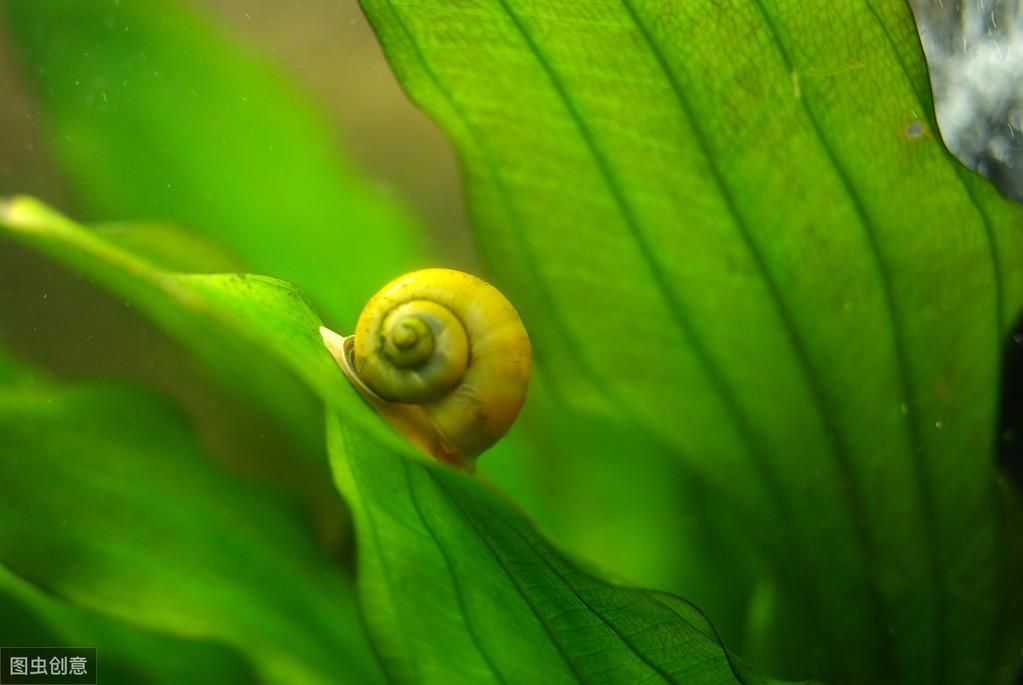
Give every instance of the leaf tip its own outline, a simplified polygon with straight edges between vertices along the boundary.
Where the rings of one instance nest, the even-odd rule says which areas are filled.
[[[29,196],[21,195],[15,195],[6,197],[0,197],[0,223],[12,231],[19,230],[28,230],[32,223],[30,217],[41,213],[43,206],[38,200]]]

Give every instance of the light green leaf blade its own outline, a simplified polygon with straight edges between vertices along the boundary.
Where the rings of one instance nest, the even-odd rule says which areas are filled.
[[[699,607],[710,616],[727,644],[741,644],[748,631],[751,596],[762,573],[757,554],[733,511],[700,503],[711,496],[705,484],[657,440],[635,428],[585,413],[571,411],[547,390],[545,377],[538,374],[530,383],[528,400],[515,430],[477,462],[480,475],[497,484],[562,549],[640,585],[700,598]]]
[[[792,638],[761,655],[786,673],[822,675],[840,682],[1008,682],[1020,664],[1021,618],[1006,609],[1019,599],[1021,567],[1005,553],[1005,536],[1022,522],[1003,512],[992,459],[1002,340],[1023,302],[1023,213],[954,161],[937,138],[922,58],[907,6],[900,0],[798,3],[625,0],[587,4],[560,0],[483,0],[472,2],[361,0],[399,77],[412,97],[448,131],[464,160],[477,236],[496,281],[522,308],[542,371],[556,381],[563,403],[642,429],[670,447],[712,489],[707,501],[738,513],[761,549],[780,592],[766,629]]]
[[[146,394],[116,386],[95,385],[67,390],[50,388],[0,389],[0,482],[9,484],[0,503],[0,561],[16,574],[54,596],[96,613],[176,637],[215,641],[232,647],[254,663],[262,682],[363,683],[378,680],[378,671],[357,620],[352,589],[336,564],[321,555],[295,513],[289,512],[268,493],[245,485],[210,466],[179,416]]]
[[[200,685],[248,684],[258,680],[251,667],[237,651],[216,643],[168,637],[147,631],[94,612],[61,602],[18,577],[0,565],[0,641],[6,647],[59,646],[92,647],[97,648],[97,659],[101,662],[99,678],[104,682],[119,683],[172,685],[186,681]]]
[[[351,324],[376,286],[419,264],[422,250],[413,223],[393,198],[372,187],[342,159],[334,135],[325,119],[267,62],[177,0],[4,0],[0,6],[7,16],[15,52],[38,99],[48,138],[90,220],[171,221],[213,236],[253,270],[269,272],[300,284],[336,321]]]
[[[128,299],[241,390],[245,390],[290,428],[301,444],[322,446],[322,440],[309,433],[309,413],[314,396],[331,394],[341,403],[338,408],[366,420],[356,393],[336,393],[337,366],[324,347],[317,331],[322,323],[296,286],[272,277],[243,274],[188,274],[165,270],[119,246],[125,239],[105,230],[93,231],[74,222],[29,196],[0,200],[0,228],[9,236],[93,278],[110,291]],[[374,420],[365,423],[378,429],[381,439],[395,439]],[[160,262],[167,262],[166,250],[159,249]]]
[[[104,240],[165,270],[206,273],[244,271],[242,263],[219,244],[202,235],[172,224],[145,224],[136,222],[92,225],[91,229],[101,236]]]
[[[707,619],[690,604],[674,596],[612,584],[588,573],[553,549],[512,505],[462,474],[392,453],[357,429],[346,427],[333,415],[328,418],[328,445],[338,484],[353,509],[360,541],[359,576],[363,611],[384,661],[398,681],[410,683],[564,683],[583,682],[618,683],[657,682],[696,684],[779,682],[757,675],[730,657]]]
[[[395,506],[405,513],[411,504],[388,489],[388,479],[404,464],[409,448],[368,407],[345,379],[318,334],[321,322],[293,285],[272,278],[234,274],[202,275],[153,272],[147,277],[164,292],[177,294],[170,302],[206,317],[210,323],[260,349],[316,391],[332,413],[344,418],[346,431],[360,446],[350,454],[363,476],[362,489],[345,488],[363,515],[384,516]],[[681,618],[669,616],[642,590],[615,590],[596,575],[579,574],[574,565],[555,552],[531,529],[528,538],[560,572],[573,574],[573,586],[597,595],[611,587],[608,602],[641,602],[614,619],[614,625],[630,635],[642,625],[650,628],[643,640],[656,640],[658,647],[643,642],[640,655],[620,655],[621,644],[609,642],[608,629],[593,622],[564,626],[576,632],[576,647],[589,639],[597,650],[592,655],[573,654],[583,672],[604,664],[620,679],[638,673],[649,675],[644,659],[651,659],[672,678],[685,673],[708,683],[769,683],[735,660],[731,662],[709,625],[690,605],[663,597]],[[511,681],[535,668],[554,667],[551,677],[573,677],[572,666],[548,658],[557,654],[558,639],[536,631],[539,618],[522,610],[526,590],[489,575],[485,573],[455,580],[442,578],[446,594],[452,581],[472,590],[474,596],[515,608],[515,621],[524,621],[530,632],[520,633],[521,624],[498,620],[487,626],[494,645],[515,645],[538,657],[534,665],[519,658],[512,646],[493,647],[503,650],[497,670],[478,672],[486,678]],[[417,636],[444,648],[474,644],[474,635],[457,613],[458,605],[446,602],[441,613],[429,613],[437,608],[431,584],[439,580],[436,564],[440,550],[424,540],[393,539],[385,542],[360,530],[359,547],[368,553],[392,555],[405,561],[409,595],[404,609],[431,633]],[[393,676],[405,682],[414,672],[450,683],[450,672],[481,665],[482,652],[455,654],[445,662],[421,649],[403,652],[395,647],[394,636],[406,625],[393,613],[379,613],[372,597],[385,581],[372,565],[361,572],[360,581],[372,587],[364,613],[374,623],[378,648],[385,651]],[[519,532],[525,531],[523,520],[507,503],[483,493],[485,485],[411,461],[407,468],[426,477],[453,478],[452,504],[476,509],[475,519],[490,535],[489,541],[507,561],[524,548],[507,534],[510,520]],[[86,263],[96,258],[97,246],[84,239],[90,233],[33,201],[19,199],[8,205],[2,223],[15,235],[51,252],[57,244],[70,252],[82,250]],[[492,553],[483,538],[462,542],[463,562],[472,564]],[[465,534],[465,529],[437,530],[438,535]],[[563,603],[570,594],[558,591],[549,597]],[[133,268],[116,259],[107,268]],[[668,619],[668,627],[652,625],[655,618]],[[339,455],[334,455],[337,468],[346,468]]]
[[[264,353],[210,320],[202,306],[176,285],[157,264],[175,266],[200,262],[206,266],[221,265],[230,258],[221,255],[219,248],[210,246],[186,232],[158,226],[104,226],[93,231],[74,224],[31,197],[0,201],[0,229],[6,229],[11,237],[50,256],[66,266],[84,274],[113,293],[129,301],[187,348],[193,351],[231,388],[241,395],[252,399],[289,433],[299,448],[295,456],[318,456],[323,453],[322,444],[311,432],[319,423],[319,411],[314,398],[302,384],[276,365],[268,364]],[[325,474],[322,464],[300,459],[294,466]],[[155,259],[156,263],[126,248]]]

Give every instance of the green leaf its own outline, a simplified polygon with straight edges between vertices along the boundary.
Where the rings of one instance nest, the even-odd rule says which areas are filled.
[[[330,396],[340,410],[358,417],[369,430],[376,429],[378,438],[400,444],[400,440],[373,418],[367,420],[356,392],[337,393],[338,368],[317,332],[322,323],[295,286],[275,278],[244,274],[188,274],[166,271],[110,242],[107,231],[94,231],[73,222],[33,198],[19,197],[0,201],[0,226],[9,236],[93,278],[109,290],[129,300],[238,387],[242,387],[284,423],[290,423],[296,437],[307,444],[323,442],[309,433],[308,404],[313,396]]]
[[[246,486],[209,465],[179,416],[144,393],[115,386],[96,385],[66,390],[49,388],[0,389],[0,482],[9,484],[0,503],[0,561],[14,573],[53,596],[94,613],[168,635],[225,644],[246,655],[266,683],[364,683],[378,680],[375,662],[364,641],[355,612],[352,589],[335,564],[322,556],[295,514],[286,511],[268,493]]]
[[[421,261],[418,233],[394,200],[369,187],[341,157],[329,125],[273,67],[179,2],[168,0],[3,0],[15,52],[36,95],[52,150],[68,174],[89,220],[135,219],[175,222],[214,237],[253,270],[268,272],[300,284],[332,318],[350,325],[376,287]]]
[[[164,270],[186,271],[206,273],[243,271],[242,264],[231,254],[219,244],[201,235],[172,224],[144,224],[132,223],[93,225],[92,229],[104,239],[125,251],[142,258]]]
[[[117,295],[129,301],[187,348],[192,349],[230,388],[252,399],[291,434],[299,448],[295,456],[322,455],[322,442],[313,435],[320,422],[319,410],[314,399],[305,387],[276,365],[266,363],[266,355],[209,319],[201,303],[193,298],[152,262],[121,247],[126,246],[152,257],[160,264],[175,266],[181,264],[213,266],[230,258],[219,256],[219,250],[183,231],[157,226],[107,226],[94,231],[73,224],[30,197],[0,202],[0,228],[6,228],[12,237],[47,254],[63,264],[84,274]],[[320,465],[305,459],[294,466],[325,472]]]
[[[476,464],[482,476],[498,484],[559,547],[637,584],[700,598],[698,605],[712,620],[727,644],[741,644],[748,631],[750,601],[758,580],[764,576],[753,549],[734,513],[702,500],[712,496],[705,485],[662,444],[634,428],[568,409],[547,391],[546,377],[538,375],[530,384],[527,402],[516,429]]]
[[[39,370],[32,368],[20,360],[15,358],[4,348],[0,346],[0,387],[33,384],[43,382],[45,377]]]
[[[1023,304],[1023,213],[955,161],[940,143],[927,89],[926,72],[908,8],[902,0],[790,3],[738,0],[572,2],[565,0],[481,0],[474,2],[361,0],[408,94],[448,131],[464,161],[477,237],[497,283],[521,307],[541,368],[564,404],[646,434],[673,452],[709,489],[698,505],[734,513],[760,549],[775,590],[754,642],[768,645],[756,660],[791,675],[820,675],[838,682],[1008,682],[1019,667],[1023,615],[1016,611],[1023,568],[1006,550],[1007,537],[1023,523],[1008,513],[996,484],[993,450],[1001,353],[1009,326]],[[720,570],[707,563],[703,575],[712,579]]]
[[[388,537],[359,529],[364,618],[372,623],[375,640],[396,679],[415,683],[414,673],[432,681],[451,682],[450,673],[477,668],[479,677],[513,682],[520,675],[541,673],[546,683],[605,667],[621,683],[638,674],[693,678],[684,682],[729,683],[769,683],[729,656],[706,620],[689,603],[664,595],[609,585],[596,574],[587,574],[550,548],[507,503],[486,493],[484,484],[407,459],[410,447],[377,418],[343,376],[320,339],[320,320],[290,283],[262,276],[177,274],[150,270],[143,280],[167,295],[166,306],[185,307],[224,331],[247,341],[293,372],[324,400],[332,414],[344,418],[346,435],[359,445],[348,452],[349,466],[336,451],[332,459],[363,524],[368,518],[391,527]],[[137,265],[82,228],[31,200],[17,199],[0,212],[0,221],[14,236],[67,259],[78,250],[77,261],[89,268],[136,271]],[[395,469],[449,485],[444,520],[463,506],[482,532],[466,541],[466,528],[448,528],[443,519],[429,520],[441,541],[458,535],[459,562],[483,565],[478,573],[453,576],[450,568],[436,566],[445,550],[401,527],[414,519],[387,521],[392,511],[406,517],[413,502],[400,496],[392,488]],[[524,561],[527,551],[537,564],[546,563],[570,580],[552,591],[516,585],[550,577],[524,571],[512,577],[495,571],[494,564]],[[401,613],[378,613],[380,592],[392,583],[369,558],[401,559],[403,577]],[[511,614],[493,614],[485,636],[466,625],[464,617],[459,602],[451,593],[455,582],[489,609],[507,607]],[[558,606],[571,611],[573,598],[585,597],[610,623],[604,623],[595,615],[556,618]],[[548,635],[538,615],[527,608],[528,602],[545,603],[542,616],[561,627]],[[406,630],[417,643],[411,651],[396,646],[395,637]],[[499,660],[489,667],[476,641],[478,637],[490,645],[486,654]],[[359,482],[346,480],[343,469],[358,469]],[[406,627],[406,621],[416,621],[423,634]],[[635,644],[631,653],[616,631]],[[126,280],[120,285],[126,292],[137,286]],[[452,601],[438,605],[437,591]],[[442,492],[435,489],[426,493],[436,499]],[[557,650],[570,649],[563,658]]]
[[[173,684],[186,681],[203,685],[215,685],[231,683],[246,684],[258,679],[248,662],[236,651],[212,642],[175,638],[153,633],[58,600],[13,574],[0,564],[0,642],[7,647],[50,645],[96,648],[102,682]]]
[[[779,682],[758,675],[728,654],[707,618],[690,603],[671,595],[609,583],[584,570],[552,548],[510,504],[465,475],[393,453],[357,429],[344,425],[333,415],[328,418],[328,446],[338,485],[354,511],[360,542],[359,571],[361,599],[366,622],[377,641],[378,652],[397,681],[411,683],[571,683],[575,682],[632,683],[651,681],[698,684]]]

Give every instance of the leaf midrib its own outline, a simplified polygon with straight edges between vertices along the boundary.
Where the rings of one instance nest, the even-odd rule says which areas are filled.
[[[374,518],[363,500],[361,494],[357,495],[359,503],[352,502],[353,493],[348,492],[343,493],[355,511],[362,509],[362,515],[368,529],[368,534],[372,539],[373,546],[377,549],[381,572],[389,597],[392,610],[397,617],[399,605],[396,601],[392,591],[393,583],[393,575],[383,553],[383,549]],[[354,448],[349,441],[346,430],[336,418],[333,423],[333,430],[340,438],[345,455],[355,454]],[[403,622],[399,618],[396,622],[397,631],[403,644],[403,652],[412,654],[412,642],[409,638]],[[346,458],[353,480],[358,480],[357,469],[354,459]],[[420,659],[412,659],[417,676],[416,680],[422,682],[422,675],[419,665]],[[389,669],[384,667],[383,671],[388,682],[394,682]],[[361,601],[359,601],[360,612],[368,624],[368,617]],[[381,657],[378,651],[374,649],[376,656]],[[375,644],[375,640],[370,640],[371,644]]]
[[[466,629],[478,652],[486,663],[495,679],[504,684],[508,682],[483,644],[469,611],[460,579],[456,572],[451,556],[446,547],[441,541],[434,527],[424,512],[419,501],[419,496],[413,483],[408,459],[400,458],[410,500],[418,517],[422,522],[435,546],[441,555],[448,572],[448,576],[452,584],[452,589],[459,606],[459,611],[465,622]]]
[[[591,153],[652,276],[677,325],[689,342],[696,358],[732,419],[733,425],[747,448],[747,454],[767,488],[774,506],[784,525],[792,529],[794,520],[781,487],[754,437],[754,431],[734,392],[714,361],[691,319],[669,284],[669,280],[647,241],[642,224],[622,190],[622,184],[575,104],[567,89],[543,51],[506,0],[497,0],[545,72]],[[623,0],[623,5],[671,86],[676,99],[693,132],[740,236],[754,261],[800,365],[827,435],[836,437],[842,433],[829,421],[830,413],[824,411],[823,390],[776,284],[766,267],[763,256],[752,241],[750,231],[721,170],[710,151],[709,143],[662,52],[638,17],[631,2]],[[832,448],[842,474],[850,487],[844,490],[849,493],[861,545],[865,557],[869,558],[869,546],[862,536],[863,506],[858,494],[859,488],[850,471],[845,448],[832,443]],[[830,653],[845,653],[820,612],[821,602],[812,600],[807,592],[803,602],[807,615],[835,646]],[[810,564],[801,562],[798,567],[803,584],[819,597],[820,585],[806,570]],[[878,599],[870,585],[875,625],[883,626]],[[803,543],[793,544],[803,556],[807,554]],[[837,165],[829,148],[829,160]],[[852,191],[843,173],[843,182]],[[828,148],[822,137],[821,144]]]
[[[557,322],[560,335],[567,340],[576,354],[572,357],[588,378],[601,378],[594,368],[584,357],[584,348],[576,343],[555,304],[556,300],[536,264],[532,249],[526,240],[523,224],[496,162],[468,117],[424,55],[417,41],[392,0],[384,0],[420,63],[442,96],[446,99],[473,139],[492,175],[516,229],[514,233],[522,248],[534,280],[548,294],[543,300],[552,316]],[[780,485],[763,462],[763,455],[753,447],[756,443],[734,397],[710,365],[705,351],[701,346],[704,356],[699,360],[723,399],[732,398],[727,408],[747,447],[748,453],[761,479],[769,485],[767,489],[779,519],[791,530],[793,520]],[[846,653],[838,639],[825,629],[827,625],[819,607],[821,603],[810,598],[809,593],[797,593],[797,597],[803,604],[804,612],[816,625],[819,634],[827,634],[832,644],[831,653]],[[594,385],[615,406],[626,410],[635,425],[643,425],[630,406],[611,391],[613,384],[605,382]],[[558,88],[561,99],[583,132],[591,151],[598,160],[602,158],[589,133],[580,122],[580,118],[563,88]],[[547,62],[537,50],[516,16],[502,0],[501,6],[528,42],[552,81],[557,82]],[[615,198],[627,219],[635,220],[616,183],[612,182],[602,166],[606,181],[615,194]],[[819,588],[810,576],[802,572],[808,564],[799,564],[803,586],[813,588],[815,594],[819,594]],[[666,288],[663,278],[659,285],[671,305],[677,304]],[[644,257],[653,270],[657,268],[644,242]],[[639,229],[630,223],[630,230],[635,237]],[[806,553],[801,542],[798,546],[804,558]],[[671,450],[678,454],[680,450],[673,446]]]
[[[919,416],[919,397],[910,372],[903,331],[898,318],[900,307],[894,292],[893,282],[888,265],[882,256],[881,243],[870,222],[870,215],[862,198],[857,193],[850,176],[824,133],[812,107],[801,98],[801,105],[814,130],[818,144],[825,154],[834,172],[845,188],[860,222],[874,261],[883,295],[895,357],[898,380],[909,408],[904,423],[917,490],[926,534],[931,542],[927,546],[930,553],[931,585],[935,612],[938,618],[935,642],[939,647],[935,650],[936,672],[943,673],[942,660],[945,650],[941,641],[945,638],[943,592],[945,584],[939,550],[935,545],[936,538],[933,494],[926,481],[924,471],[923,441]],[[820,380],[814,372],[805,343],[798,334],[790,312],[786,308],[776,283],[770,276],[763,258],[750,239],[748,226],[743,223],[734,198],[708,149],[708,143],[681,91],[679,84],[667,64],[658,44],[649,34],[646,26],[638,18],[631,0],[623,0],[624,5],[668,78],[681,107],[685,111],[726,202],[769,291],[803,373],[820,419],[826,428],[825,434],[839,464],[839,470],[848,487],[850,503],[861,548],[870,559],[871,578],[876,578],[877,562],[872,551],[870,518],[866,517],[862,491],[850,467],[848,437],[836,427]],[[568,112],[575,121],[626,221],[670,308],[677,314],[682,309],[671,292],[655,259],[640,230],[640,223],[624,195],[611,164],[598,147],[592,133],[587,128],[568,93],[530,34],[505,0],[500,0],[500,5],[516,26],[550,78]],[[516,237],[525,248],[523,252],[532,270],[538,271],[523,232],[523,226],[496,164],[479,134],[425,58],[414,38],[390,0],[386,0],[431,80],[455,111],[482,154],[510,214]],[[980,205],[973,191],[963,178],[965,170],[956,166],[956,176],[983,223],[995,273],[995,297],[999,336],[1004,313],[1001,271],[990,219]],[[792,61],[765,7],[758,1],[756,5],[784,62],[791,71]],[[868,582],[864,585],[872,597],[875,620],[880,628],[885,628],[885,623],[880,621],[883,603],[876,583]],[[878,16],[872,5],[867,2],[911,85],[913,81],[884,23]],[[881,640],[885,664],[891,664],[889,645]],[[554,317],[560,320],[552,297],[544,298]],[[734,415],[739,411],[736,402],[732,407],[737,429],[747,421]],[[534,279],[548,292],[550,287],[543,279]],[[999,565],[1000,582],[1004,585],[1004,568]],[[704,363],[705,368],[713,378],[715,369]],[[1002,526],[998,525],[996,535],[1003,536]],[[571,334],[566,327],[560,333],[566,337]],[[724,381],[717,377],[719,392]],[[1000,625],[1005,619],[996,617],[996,625]],[[747,434],[745,438],[748,446],[750,442]],[[607,397],[606,388],[600,388]]]
[[[439,491],[443,493],[463,520],[484,545],[512,583],[516,586],[520,595],[540,622],[580,683],[590,682],[582,674],[546,616],[540,612],[516,576],[508,567],[504,560],[487,537],[483,533],[443,482],[432,471],[427,473]],[[623,640],[623,642],[631,652],[647,665],[652,666],[645,656],[636,650],[634,646]],[[593,613],[585,601],[581,601],[584,608],[607,624],[603,617]],[[664,674],[654,666],[655,673],[665,679]],[[566,585],[580,601],[581,599],[572,587]],[[550,563],[538,556],[550,570]],[[665,678],[670,684],[671,679]]]
[[[619,640],[625,647],[651,669],[651,675],[655,675],[668,683],[678,682],[672,675],[656,664],[627,636],[609,619],[601,612],[595,609],[568,580],[518,527],[509,521],[502,522],[558,579],[582,605],[577,609],[587,612],[600,620]],[[539,620],[546,628],[548,624],[547,620],[538,610],[529,598],[528,594],[505,563],[493,545],[440,476],[431,469],[425,470],[439,492],[443,494],[463,520],[481,541],[517,588],[522,596]],[[739,683],[745,682],[736,669],[730,655],[716,634],[712,638],[694,626],[684,617],[655,597],[655,601],[663,606],[681,622],[692,627],[697,633],[715,641],[733,675]],[[559,649],[581,682],[586,682],[576,669],[571,658],[563,648],[558,638],[554,638]],[[556,632],[551,626],[547,631],[553,638]],[[651,629],[650,625],[643,629]],[[600,584],[599,579],[594,579]]]

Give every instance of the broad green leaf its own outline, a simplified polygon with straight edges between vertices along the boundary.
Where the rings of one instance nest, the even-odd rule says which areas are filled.
[[[295,286],[273,278],[243,274],[185,274],[161,269],[149,261],[127,251],[108,239],[108,231],[92,231],[71,221],[40,202],[26,196],[0,201],[0,227],[11,237],[91,277],[111,291],[134,302],[143,313],[153,319],[235,385],[246,389],[258,402],[288,426],[303,444],[322,443],[322,439],[308,433],[312,393],[325,394],[336,382],[337,365],[327,353],[317,332],[321,323]],[[349,408],[362,404],[355,394],[345,396]],[[159,260],[168,264],[167,251],[160,247]],[[389,432],[379,427],[379,435],[391,437]],[[285,360],[285,364],[268,363],[272,359]]]
[[[95,225],[90,227],[105,240],[128,252],[140,257],[165,270],[171,270],[206,273],[243,271],[243,265],[219,244],[201,235],[172,224],[154,224],[125,223]]]
[[[677,505],[705,495],[679,473],[678,465],[665,458],[661,468],[634,469],[633,451],[655,447],[638,444],[634,433],[587,418],[571,425],[565,412],[544,399],[543,383],[531,383],[528,422],[542,433],[537,440],[527,440],[521,431],[516,442],[499,445],[482,463],[482,473],[509,489],[554,539],[571,550],[641,584],[699,594],[703,608],[714,611],[716,625],[730,637],[743,634],[748,593],[736,592],[739,582],[723,582],[723,578],[752,574],[746,550],[733,551],[735,537],[721,533],[735,524],[694,515]],[[166,268],[209,270],[232,267],[231,259],[193,234],[165,225],[102,225],[87,231],[57,228],[67,223],[30,199],[11,201],[7,213],[12,234],[88,275],[161,324],[184,345],[198,352],[216,370],[286,425],[311,454],[317,454],[315,412],[301,411],[302,393],[289,392],[289,378],[274,380],[280,373],[246,345],[237,345],[233,334],[222,342],[223,333],[180,288],[170,287],[160,274]],[[724,571],[712,578],[686,572],[697,541],[702,558],[717,557]],[[592,455],[598,450],[608,451],[600,469],[592,469]],[[324,482],[319,469],[313,468],[306,480]],[[681,515],[664,522],[664,512],[677,510]],[[554,452],[560,457],[552,461],[543,455]],[[623,491],[621,483],[632,483],[634,488]],[[136,277],[124,279],[125,270]],[[557,417],[555,427],[547,417]]]
[[[741,643],[748,630],[750,603],[757,579],[763,577],[754,551],[733,512],[701,502],[710,495],[706,486],[660,443],[634,428],[568,409],[548,392],[542,374],[530,382],[528,399],[517,428],[476,464],[481,475],[499,485],[560,548],[612,571],[636,584],[700,598],[699,607],[710,616],[726,644]],[[642,468],[637,468],[637,455],[641,455]],[[706,574],[707,567],[716,569],[713,575]]]
[[[245,485],[210,466],[179,416],[146,394],[116,386],[97,385],[71,389],[0,389],[0,481],[6,485],[0,504],[0,561],[17,575],[55,597],[95,613],[172,636],[217,642],[234,648],[253,663],[263,683],[367,683],[379,678],[358,623],[352,589],[337,567],[318,552],[297,516],[284,510],[271,494]]]
[[[166,0],[125,2],[0,0],[10,2],[11,38],[29,84],[34,87],[52,145],[90,217],[148,220],[145,226],[104,227],[103,237],[162,268],[183,271],[244,271],[229,260],[194,262],[193,255],[211,248],[152,219],[176,219],[221,239],[252,267],[294,281],[321,306],[337,330],[351,330],[355,313],[370,291],[415,262],[414,247],[384,210],[366,209],[370,216],[345,224],[340,215],[346,198],[368,207],[362,185],[345,172],[328,194],[321,183],[306,183],[332,145],[321,124],[300,126],[299,138],[318,139],[313,146],[295,140],[294,119],[309,114],[272,114],[295,105],[287,87],[259,85],[268,72],[208,28],[195,31],[195,17],[175,18],[182,13]],[[624,449],[616,453],[620,472],[586,469],[592,446],[607,447],[591,430],[602,423],[583,416],[588,442],[562,424],[567,412],[556,411],[556,430],[541,411],[528,409],[523,425],[541,426],[543,436],[556,436],[554,442],[506,443],[482,465],[487,472],[503,458],[517,469],[524,452],[558,449],[564,458],[558,471],[530,470],[515,496],[539,492],[544,500],[522,503],[562,542],[603,562],[623,562],[616,569],[636,581],[690,591],[692,576],[674,574],[671,565],[688,546],[678,538],[680,526],[704,536],[705,517],[680,516],[676,526],[656,521],[673,499],[688,498],[690,490],[652,467],[637,473]],[[715,579],[709,586],[721,592],[700,595],[727,635],[737,635],[746,596]],[[259,404],[273,410],[298,404],[279,392],[264,393],[261,384],[246,382],[244,354],[226,353],[209,364],[216,369],[240,368],[235,385],[252,390]],[[636,497],[620,488],[619,472],[658,484],[660,497]],[[327,226],[332,245],[290,237],[296,231],[312,231],[314,225]],[[301,194],[309,194],[299,222],[278,221]],[[609,438],[631,450],[630,430],[613,427]],[[285,416],[298,440],[320,434]],[[557,498],[563,484],[554,475],[576,485],[574,498]],[[128,83],[109,89],[110,74],[125,75]],[[212,139],[211,126],[228,130],[229,140]],[[514,487],[509,473],[493,471],[504,487]],[[253,110],[265,119],[265,131],[252,118]],[[370,261],[378,271],[359,275]],[[160,80],[145,69],[148,65],[161,74]],[[270,191],[264,177],[275,173]],[[678,465],[666,464],[667,472],[678,472]],[[68,56],[88,52],[88,60]],[[544,381],[531,385],[535,396]],[[189,330],[181,335],[211,336]],[[589,490],[579,486],[590,475]],[[227,153],[225,144],[243,152]],[[280,143],[300,151],[292,155]]]
[[[416,265],[421,258],[418,234],[395,200],[373,189],[342,160],[330,126],[273,67],[176,0],[2,0],[0,8],[6,15],[15,52],[37,97],[51,148],[64,168],[89,220],[137,220],[172,221],[214,237],[250,267],[298,282],[333,318],[350,326],[374,288]]]
[[[186,347],[192,350],[231,387],[255,400],[266,412],[288,430],[301,450],[294,456],[322,454],[321,442],[309,432],[319,425],[319,414],[314,400],[305,388],[277,366],[268,363],[264,354],[210,321],[202,306],[174,284],[156,264],[120,246],[127,246],[168,266],[189,265],[211,267],[230,259],[219,255],[219,248],[209,246],[185,232],[164,227],[140,226],[107,226],[93,231],[74,225],[31,198],[19,198],[0,204],[0,228],[6,228],[12,237],[47,254],[69,267],[81,272],[114,293],[128,300]],[[296,463],[299,468],[319,468],[307,459]]]
[[[584,570],[554,550],[519,513],[497,495],[462,474],[405,457],[382,448],[377,440],[328,417],[328,445],[338,484],[353,509],[360,538],[360,592],[367,625],[376,638],[379,654],[398,682],[417,683],[632,683],[654,681],[689,685],[727,683],[778,683],[758,674],[727,653],[707,618],[688,602],[671,595],[608,583]]]
[[[674,682],[741,683],[769,682],[729,656],[706,619],[689,604],[671,596],[607,584],[600,574],[584,572],[549,546],[508,503],[488,493],[486,485],[421,463],[407,454],[410,448],[377,418],[345,379],[324,346],[318,330],[322,322],[292,285],[274,278],[236,274],[178,274],[153,270],[142,280],[168,295],[168,306],[186,307],[227,333],[240,337],[289,369],[323,399],[333,416],[343,417],[346,437],[358,444],[344,456],[335,452],[333,461],[362,521],[391,527],[388,536],[359,528],[359,557],[372,559],[360,569],[365,619],[372,622],[376,647],[383,652],[392,676],[403,682],[418,682],[416,674],[437,682],[451,682],[452,674],[474,673],[485,679],[512,682],[560,681],[604,667],[614,682],[627,682],[637,674]],[[9,203],[0,220],[16,236],[52,253],[63,244],[63,258],[78,250],[78,260],[87,265],[118,253],[84,229],[31,200],[21,199]],[[428,520],[441,541],[455,535],[460,562],[478,568],[468,576],[437,564],[445,550],[401,527],[416,521],[389,518],[395,510],[406,517],[413,502],[391,487],[396,470],[448,485],[450,490],[439,518]],[[379,558],[402,559],[401,614],[378,612],[381,594],[394,580],[380,574]],[[485,637],[466,623],[461,607],[489,611],[505,606],[511,614],[490,614]],[[466,539],[467,528],[448,528],[454,507],[464,507],[480,530],[477,538]],[[510,577],[493,564],[528,564],[529,560],[553,570],[538,575],[523,568]],[[567,580],[550,590],[531,586],[560,572]],[[396,636],[407,630],[417,643],[411,651],[397,647]],[[107,270],[134,269],[133,263],[117,259],[105,262]],[[453,583],[476,599],[465,606],[452,593]],[[569,617],[582,601],[592,603],[595,613]],[[405,622],[413,620],[428,633],[416,634]],[[345,469],[358,469],[358,483],[343,474]],[[545,620],[558,627],[550,633],[542,627]],[[442,493],[434,488],[427,495],[436,498]],[[126,280],[121,286],[129,291],[134,286]]]
[[[235,650],[210,642],[167,637],[58,600],[21,579],[0,565],[0,640],[6,647],[59,646],[96,647],[102,682],[118,683],[175,685],[185,681],[203,685],[249,684],[258,679],[249,665]]]
[[[1020,597],[1022,567],[1006,553],[1007,537],[1023,523],[1004,507],[992,464],[1002,341],[1023,302],[1023,213],[953,159],[938,140],[920,48],[903,0],[783,3],[766,1],[544,0],[361,0],[408,94],[448,131],[464,161],[476,233],[496,282],[521,306],[541,366],[565,405],[613,420],[664,444],[709,487],[699,504],[734,512],[760,549],[775,586],[754,642],[768,647],[755,661],[794,675],[818,675],[840,682],[953,683],[1010,681],[1021,662],[1023,615],[1009,611]],[[720,570],[708,563],[702,573],[712,579]]]

